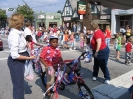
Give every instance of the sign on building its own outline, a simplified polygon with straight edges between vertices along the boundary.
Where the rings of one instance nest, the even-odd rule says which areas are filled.
[[[39,14],[38,19],[44,19],[46,17],[44,15],[40,15]]]
[[[78,9],[77,7],[78,10],[78,14],[82,15],[86,14],[86,3],[81,1],[78,1],[77,4]]]
[[[100,19],[111,19],[111,16],[109,15],[102,15],[101,14]]]
[[[54,16],[50,15],[48,15],[47,14],[46,19],[54,19]]]
[[[127,14],[127,11],[125,10],[121,10],[120,9],[119,14]]]
[[[71,20],[71,17],[64,17],[64,21],[67,21]]]

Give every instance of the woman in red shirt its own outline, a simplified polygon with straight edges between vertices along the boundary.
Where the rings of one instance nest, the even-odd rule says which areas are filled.
[[[91,41],[92,51],[93,49],[94,60],[93,75],[93,80],[95,81],[97,78],[99,70],[99,66],[100,67],[104,75],[106,85],[107,84],[108,84],[110,80],[110,76],[107,65],[109,55],[109,51],[110,52],[108,47],[105,42],[105,37],[103,33],[99,28],[98,24],[93,22],[92,21],[91,26],[94,31],[94,34]]]
[[[110,26],[108,24],[106,27],[105,34],[105,38],[107,46],[109,47],[110,43],[111,33]]]

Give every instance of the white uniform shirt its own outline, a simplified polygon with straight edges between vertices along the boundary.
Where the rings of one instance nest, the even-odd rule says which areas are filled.
[[[32,34],[31,30],[27,27],[24,29],[24,36],[26,37],[28,35],[32,35]]]
[[[16,29],[14,29],[12,28],[9,34],[8,39],[8,43],[10,50],[10,54],[13,59],[15,59],[19,57],[20,55],[18,54],[26,51],[27,51],[26,42],[26,41],[22,33],[23,32]]]

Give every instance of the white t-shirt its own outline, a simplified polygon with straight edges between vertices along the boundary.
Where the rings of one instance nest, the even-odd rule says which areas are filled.
[[[32,32],[31,31],[27,26],[24,30],[24,37],[26,37],[28,35],[32,35]]]
[[[120,32],[123,33],[127,32],[126,31],[124,28],[120,28]]]
[[[71,35],[71,30],[68,31],[69,35]]]

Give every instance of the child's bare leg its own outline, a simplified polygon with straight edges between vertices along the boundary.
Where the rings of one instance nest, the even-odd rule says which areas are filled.
[[[46,86],[46,90],[49,90],[47,89],[51,87],[50,86],[48,83]],[[50,95],[50,90],[47,92],[47,95]]]
[[[116,59],[119,59],[120,57],[120,51],[117,51],[117,54]]]

